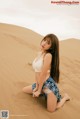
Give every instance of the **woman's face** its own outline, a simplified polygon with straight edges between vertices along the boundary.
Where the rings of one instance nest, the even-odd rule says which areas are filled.
[[[47,38],[43,39],[40,45],[40,49],[43,51],[44,51],[48,50],[51,46],[51,42],[50,38]]]

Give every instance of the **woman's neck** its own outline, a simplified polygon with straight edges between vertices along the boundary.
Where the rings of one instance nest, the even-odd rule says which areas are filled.
[[[47,51],[41,50],[39,51],[43,54],[47,53],[45,52]]]

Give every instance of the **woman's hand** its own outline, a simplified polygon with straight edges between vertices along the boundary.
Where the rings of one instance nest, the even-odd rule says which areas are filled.
[[[41,95],[40,91],[37,90],[36,92],[33,92],[33,97],[39,97],[40,93]]]
[[[34,88],[33,92],[35,92],[39,89],[38,88],[39,87]]]

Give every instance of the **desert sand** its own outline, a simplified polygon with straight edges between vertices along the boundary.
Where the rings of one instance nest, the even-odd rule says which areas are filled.
[[[79,94],[80,88],[80,40],[74,39],[69,39],[61,41],[60,42],[60,83],[58,84],[61,94],[68,93],[71,98],[71,100],[66,102],[64,106],[58,110],[53,113],[48,112],[46,109],[46,102],[44,98],[42,97],[37,98],[33,98],[32,95],[27,94],[22,92],[22,88],[25,86],[32,84],[35,80],[35,74],[34,72],[31,64],[37,53],[39,49],[39,44],[43,37],[35,32],[25,28],[13,25],[5,24],[0,24],[0,110],[9,110],[9,119],[80,119],[80,92]]]

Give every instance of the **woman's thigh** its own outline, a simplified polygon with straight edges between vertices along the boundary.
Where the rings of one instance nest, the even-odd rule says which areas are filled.
[[[54,112],[56,110],[57,104],[57,99],[55,95],[51,90],[47,88],[48,89],[47,100],[47,110],[50,112]],[[43,91],[45,94],[45,89]]]
[[[32,92],[32,85],[30,85],[25,87],[21,90],[24,92],[30,94],[32,94],[33,90]]]

